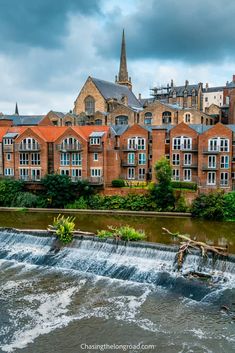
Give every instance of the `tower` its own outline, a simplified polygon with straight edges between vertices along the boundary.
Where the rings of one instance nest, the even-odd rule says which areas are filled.
[[[118,78],[116,75],[115,82],[118,84],[127,86],[131,91],[132,88],[131,77],[128,77],[127,65],[126,54],[125,34],[125,33],[123,28],[122,39],[121,49],[120,64]]]
[[[17,103],[16,101],[15,111],[15,115],[19,115],[19,112]]]

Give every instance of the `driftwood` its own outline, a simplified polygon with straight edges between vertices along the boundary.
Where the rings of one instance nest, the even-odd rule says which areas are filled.
[[[173,233],[168,230],[169,229],[163,228],[161,229],[171,236],[172,236],[176,237],[181,240],[182,240],[180,244],[181,244],[178,251],[177,256],[178,269],[180,269],[182,266],[186,253],[189,252],[190,254],[190,248],[200,250],[203,257],[207,256],[207,252],[209,252],[222,256],[228,256],[228,251],[227,247],[222,247],[209,245],[203,242],[191,239],[189,235],[185,235],[177,233]]]

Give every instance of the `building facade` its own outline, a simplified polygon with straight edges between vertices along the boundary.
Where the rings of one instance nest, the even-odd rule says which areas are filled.
[[[63,127],[51,126],[29,127],[0,127],[0,177],[20,179],[30,182],[40,182],[41,178],[47,174],[56,173],[69,176],[74,181],[86,179],[93,185],[99,185],[103,187],[110,186],[113,179],[121,178],[130,182],[135,181],[148,181],[155,180],[154,169],[155,163],[163,157],[169,159],[172,169],[172,179],[177,181],[192,182],[197,183],[199,190],[205,192],[219,188],[229,192],[235,188],[235,125],[224,125],[220,123],[215,125],[189,124],[183,122],[177,125],[144,126],[139,124],[127,125],[97,126],[81,126]]]

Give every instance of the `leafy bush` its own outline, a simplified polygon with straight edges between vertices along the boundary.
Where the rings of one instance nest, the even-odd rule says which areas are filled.
[[[104,209],[121,210],[144,211],[153,211],[157,209],[156,203],[155,202],[151,195],[133,194],[129,194],[126,196],[115,195],[111,196],[104,196],[96,195],[88,199],[88,204],[91,209]]]
[[[80,197],[88,198],[90,196],[94,194],[94,190],[92,186],[90,184],[88,180],[79,180],[75,183],[73,183],[73,188],[76,194]]]
[[[180,197],[176,200],[175,207],[175,211],[178,212],[187,212],[188,210],[188,209],[185,199],[181,194]]]
[[[175,199],[172,186],[171,183],[171,178],[172,174],[171,167],[169,161],[165,158],[161,158],[155,165],[156,176],[158,181],[158,182],[153,189],[152,187],[151,194],[155,201],[158,208],[162,211],[166,211],[166,210],[170,211],[174,209]]]
[[[201,194],[193,201],[191,209],[192,215],[194,217],[198,217],[206,219],[215,220],[220,220],[224,218],[225,216],[225,201],[223,193],[219,192],[212,192],[214,193],[205,194]]]
[[[146,237],[144,231],[138,231],[134,228],[128,225],[119,227],[109,227],[109,230],[102,230],[97,232],[97,236],[100,238],[117,238],[124,241],[137,241],[144,240]]]
[[[0,180],[0,206],[11,207],[14,202],[15,198],[17,197],[18,193],[23,191],[23,187],[24,185],[23,181],[14,180],[10,179],[4,179]]]
[[[124,187],[125,185],[125,181],[122,179],[116,179],[112,180],[112,186],[115,187]]]
[[[189,182],[177,181],[172,181],[171,184],[173,188],[186,189],[195,190],[196,192],[197,188],[197,184],[193,182]]]
[[[56,234],[59,240],[64,244],[70,243],[73,239],[73,233],[75,226],[75,217],[69,217],[65,218],[64,215],[60,215],[60,213],[55,219],[54,217],[53,225],[48,227],[51,227],[49,228],[56,231]]]
[[[19,192],[14,200],[13,199],[12,206],[17,207],[23,207],[28,208],[37,207],[38,203],[39,197],[32,193],[28,192]]]
[[[45,188],[44,197],[48,202],[48,206],[54,208],[58,207],[59,208],[64,207],[64,205],[69,203],[73,201],[75,199],[76,195],[73,190],[73,185],[69,177],[65,175],[53,174],[49,174],[42,178],[42,184]]]
[[[83,198],[85,197],[80,197],[80,198],[76,200],[72,203],[65,206],[65,208],[72,209],[88,209],[89,207],[88,208],[88,203],[86,199]]]
[[[235,192],[232,192],[224,194],[224,215],[226,219],[235,219]]]

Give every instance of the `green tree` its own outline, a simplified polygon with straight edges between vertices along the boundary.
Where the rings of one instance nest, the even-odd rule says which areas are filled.
[[[235,191],[224,194],[224,207],[225,213],[224,211],[225,218],[230,219],[235,219]]]
[[[47,201],[47,206],[57,208],[55,207],[61,208],[65,205],[69,203],[74,201],[76,197],[76,195],[73,190],[73,184],[68,176],[64,175],[54,174],[47,174],[42,180],[42,184],[45,188],[44,195],[43,194],[44,197]]]
[[[193,201],[192,205],[191,210],[193,217],[198,217],[210,220],[220,220],[224,218],[225,214],[225,202],[224,195],[223,193],[218,191],[219,192],[212,192],[208,194],[201,194]]]
[[[157,181],[157,184],[152,188],[151,193],[153,196],[155,200],[157,207],[161,210],[171,210],[174,208],[175,200],[173,189],[171,183],[172,172],[171,167],[169,161],[165,158],[161,158],[155,165],[155,169]]]
[[[1,180],[0,181],[0,205],[3,206],[7,207],[14,206],[14,202],[19,192],[23,191],[24,184],[23,181],[14,180],[10,179],[3,179]]]

